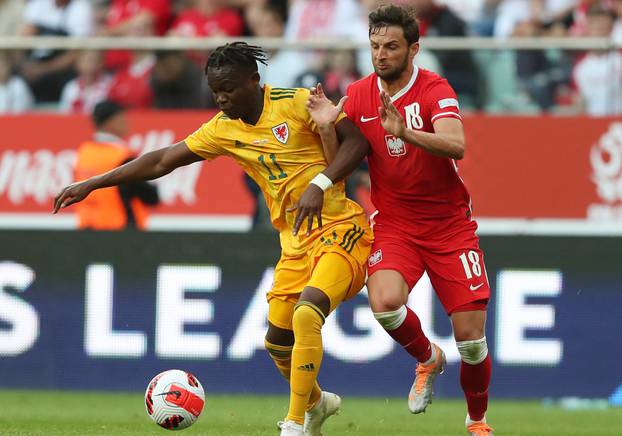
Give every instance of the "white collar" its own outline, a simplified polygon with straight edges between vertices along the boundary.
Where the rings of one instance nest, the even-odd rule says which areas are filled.
[[[96,131],[93,138],[96,142],[107,143],[122,146],[122,148],[125,144],[125,141],[121,138],[111,133],[102,131]]]
[[[418,76],[419,68],[417,65],[413,65],[413,72],[409,81],[404,88],[403,88],[390,98],[391,102],[394,102],[400,98],[404,95],[411,89],[415,82]],[[378,76],[377,80],[377,84],[380,92],[383,90],[380,77]]]
[[[137,62],[133,63],[129,66],[129,72],[131,76],[136,77],[141,76],[147,73],[154,66],[156,62],[156,58],[154,54],[149,54]]]

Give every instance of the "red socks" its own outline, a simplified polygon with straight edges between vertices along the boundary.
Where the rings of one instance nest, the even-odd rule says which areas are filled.
[[[488,388],[490,383],[491,373],[491,361],[489,353],[484,360],[478,364],[474,365],[469,364],[462,361],[460,368],[460,382],[465,394],[469,416],[474,421],[479,421],[483,419],[488,406]]]
[[[393,330],[386,330],[395,341],[401,344],[403,348],[420,362],[425,362],[429,360],[431,356],[431,343],[425,335],[422,330],[420,321],[416,314],[410,309],[406,308],[407,314],[402,324],[397,328]]]

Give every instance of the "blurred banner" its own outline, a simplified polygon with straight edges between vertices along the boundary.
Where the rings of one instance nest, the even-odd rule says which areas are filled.
[[[142,390],[153,375],[165,369],[180,368],[194,372],[209,392],[286,393],[286,387],[263,348],[267,308],[265,294],[272,284],[272,268],[279,255],[276,234],[177,233],[5,231],[0,232],[0,372],[1,388],[25,388]],[[620,253],[622,238],[502,237],[482,237],[491,286],[496,291],[490,304],[487,337],[494,364],[492,391],[494,397],[609,396],[622,381],[619,365],[622,334],[616,327],[622,313]],[[325,355],[319,381],[329,390],[345,394],[384,395],[407,395],[416,363],[377,325],[362,292],[331,315],[324,326]],[[457,364],[459,357],[452,338],[449,322],[435,298],[430,283],[425,276],[411,294],[410,304],[421,317],[425,332],[445,349],[450,365],[435,387],[440,396],[460,396]]]
[[[0,129],[3,133],[0,143],[0,228],[75,228],[77,223],[71,211],[51,217],[50,212],[54,196],[65,186],[74,181],[73,168],[77,147],[93,134],[90,119],[79,115],[25,115],[0,117]],[[162,204],[151,218],[150,229],[185,229],[188,225],[197,230],[248,230],[253,200],[244,183],[242,170],[231,159],[223,158],[211,164],[196,164],[181,168],[157,181]],[[132,134],[128,139],[128,147],[138,155],[181,141],[213,116],[214,112],[173,111],[175,112],[159,112],[128,112],[128,118]]]
[[[459,163],[460,173],[472,194],[474,214],[480,221],[483,234],[497,233],[568,234],[622,234],[622,122],[604,118],[502,117],[471,115],[465,119],[468,140],[466,158]],[[0,117],[0,222],[0,228],[75,228],[75,221],[71,211],[52,217],[48,214],[55,194],[73,179],[72,168],[76,147],[92,134],[88,119],[81,116],[51,115],[26,115],[15,117]],[[253,201],[244,184],[241,170],[230,158],[222,158],[208,164],[196,164],[178,170],[158,181],[163,204],[151,218],[149,228],[153,230],[212,230],[247,231],[250,227]],[[178,112],[130,112],[130,122],[133,133],[127,142],[136,153],[143,153],[182,140],[212,116],[213,112]]]

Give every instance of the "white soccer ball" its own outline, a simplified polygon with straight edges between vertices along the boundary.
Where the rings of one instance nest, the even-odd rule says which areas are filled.
[[[148,415],[160,426],[169,430],[179,430],[184,429],[194,424],[202,412],[205,401],[205,396],[203,388],[197,378],[190,373],[180,370],[169,370],[156,375],[149,383],[145,395],[145,404]]]

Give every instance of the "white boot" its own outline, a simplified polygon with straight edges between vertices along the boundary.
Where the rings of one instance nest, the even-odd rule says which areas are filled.
[[[281,430],[280,436],[304,436],[303,425],[297,423],[291,420],[286,420],[288,421],[279,422],[278,425]]]
[[[339,413],[341,404],[341,398],[337,395],[333,393],[322,391],[320,399],[314,406],[314,407],[305,413],[304,434],[306,436],[322,436],[321,428],[325,420],[332,415]]]

